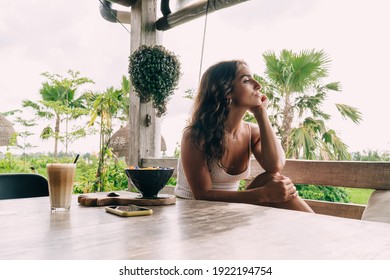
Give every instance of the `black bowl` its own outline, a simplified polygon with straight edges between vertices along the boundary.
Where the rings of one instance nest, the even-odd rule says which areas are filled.
[[[157,169],[125,169],[126,175],[130,178],[134,185],[141,194],[143,198],[157,198],[158,192],[165,186],[169,179],[173,175],[174,168],[159,168]]]

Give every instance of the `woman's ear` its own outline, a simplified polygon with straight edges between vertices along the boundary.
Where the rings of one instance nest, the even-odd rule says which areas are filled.
[[[232,99],[230,93],[226,98],[226,104],[229,108],[232,102]]]

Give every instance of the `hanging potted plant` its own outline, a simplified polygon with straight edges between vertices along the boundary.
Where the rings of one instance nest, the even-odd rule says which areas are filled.
[[[139,97],[141,102],[145,103],[151,101],[158,117],[160,117],[166,113],[166,105],[178,84],[181,73],[180,74],[181,65],[177,56],[160,45],[149,46],[143,45],[140,48],[133,52],[130,57],[129,70],[130,78],[134,90]]]

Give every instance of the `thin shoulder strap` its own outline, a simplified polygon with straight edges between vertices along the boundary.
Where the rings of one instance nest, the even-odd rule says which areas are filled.
[[[249,142],[248,146],[249,145],[248,149],[249,153],[249,159],[251,156],[251,126],[249,122],[247,122],[249,133]]]

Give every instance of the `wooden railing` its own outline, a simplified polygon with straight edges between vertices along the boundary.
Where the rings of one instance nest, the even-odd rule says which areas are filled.
[[[281,173],[291,178],[295,184],[307,184],[340,187],[357,188],[379,190],[390,190],[390,162],[369,162],[347,161],[323,161],[301,160],[287,160],[286,164]],[[361,219],[365,205],[346,203],[341,203],[311,200],[306,200],[316,213],[348,218]],[[170,167],[177,167],[177,159],[173,158],[146,158],[142,160],[142,166],[147,167],[153,166]],[[251,165],[251,176],[253,177],[264,171],[254,158]],[[176,169],[173,175],[176,176]]]

